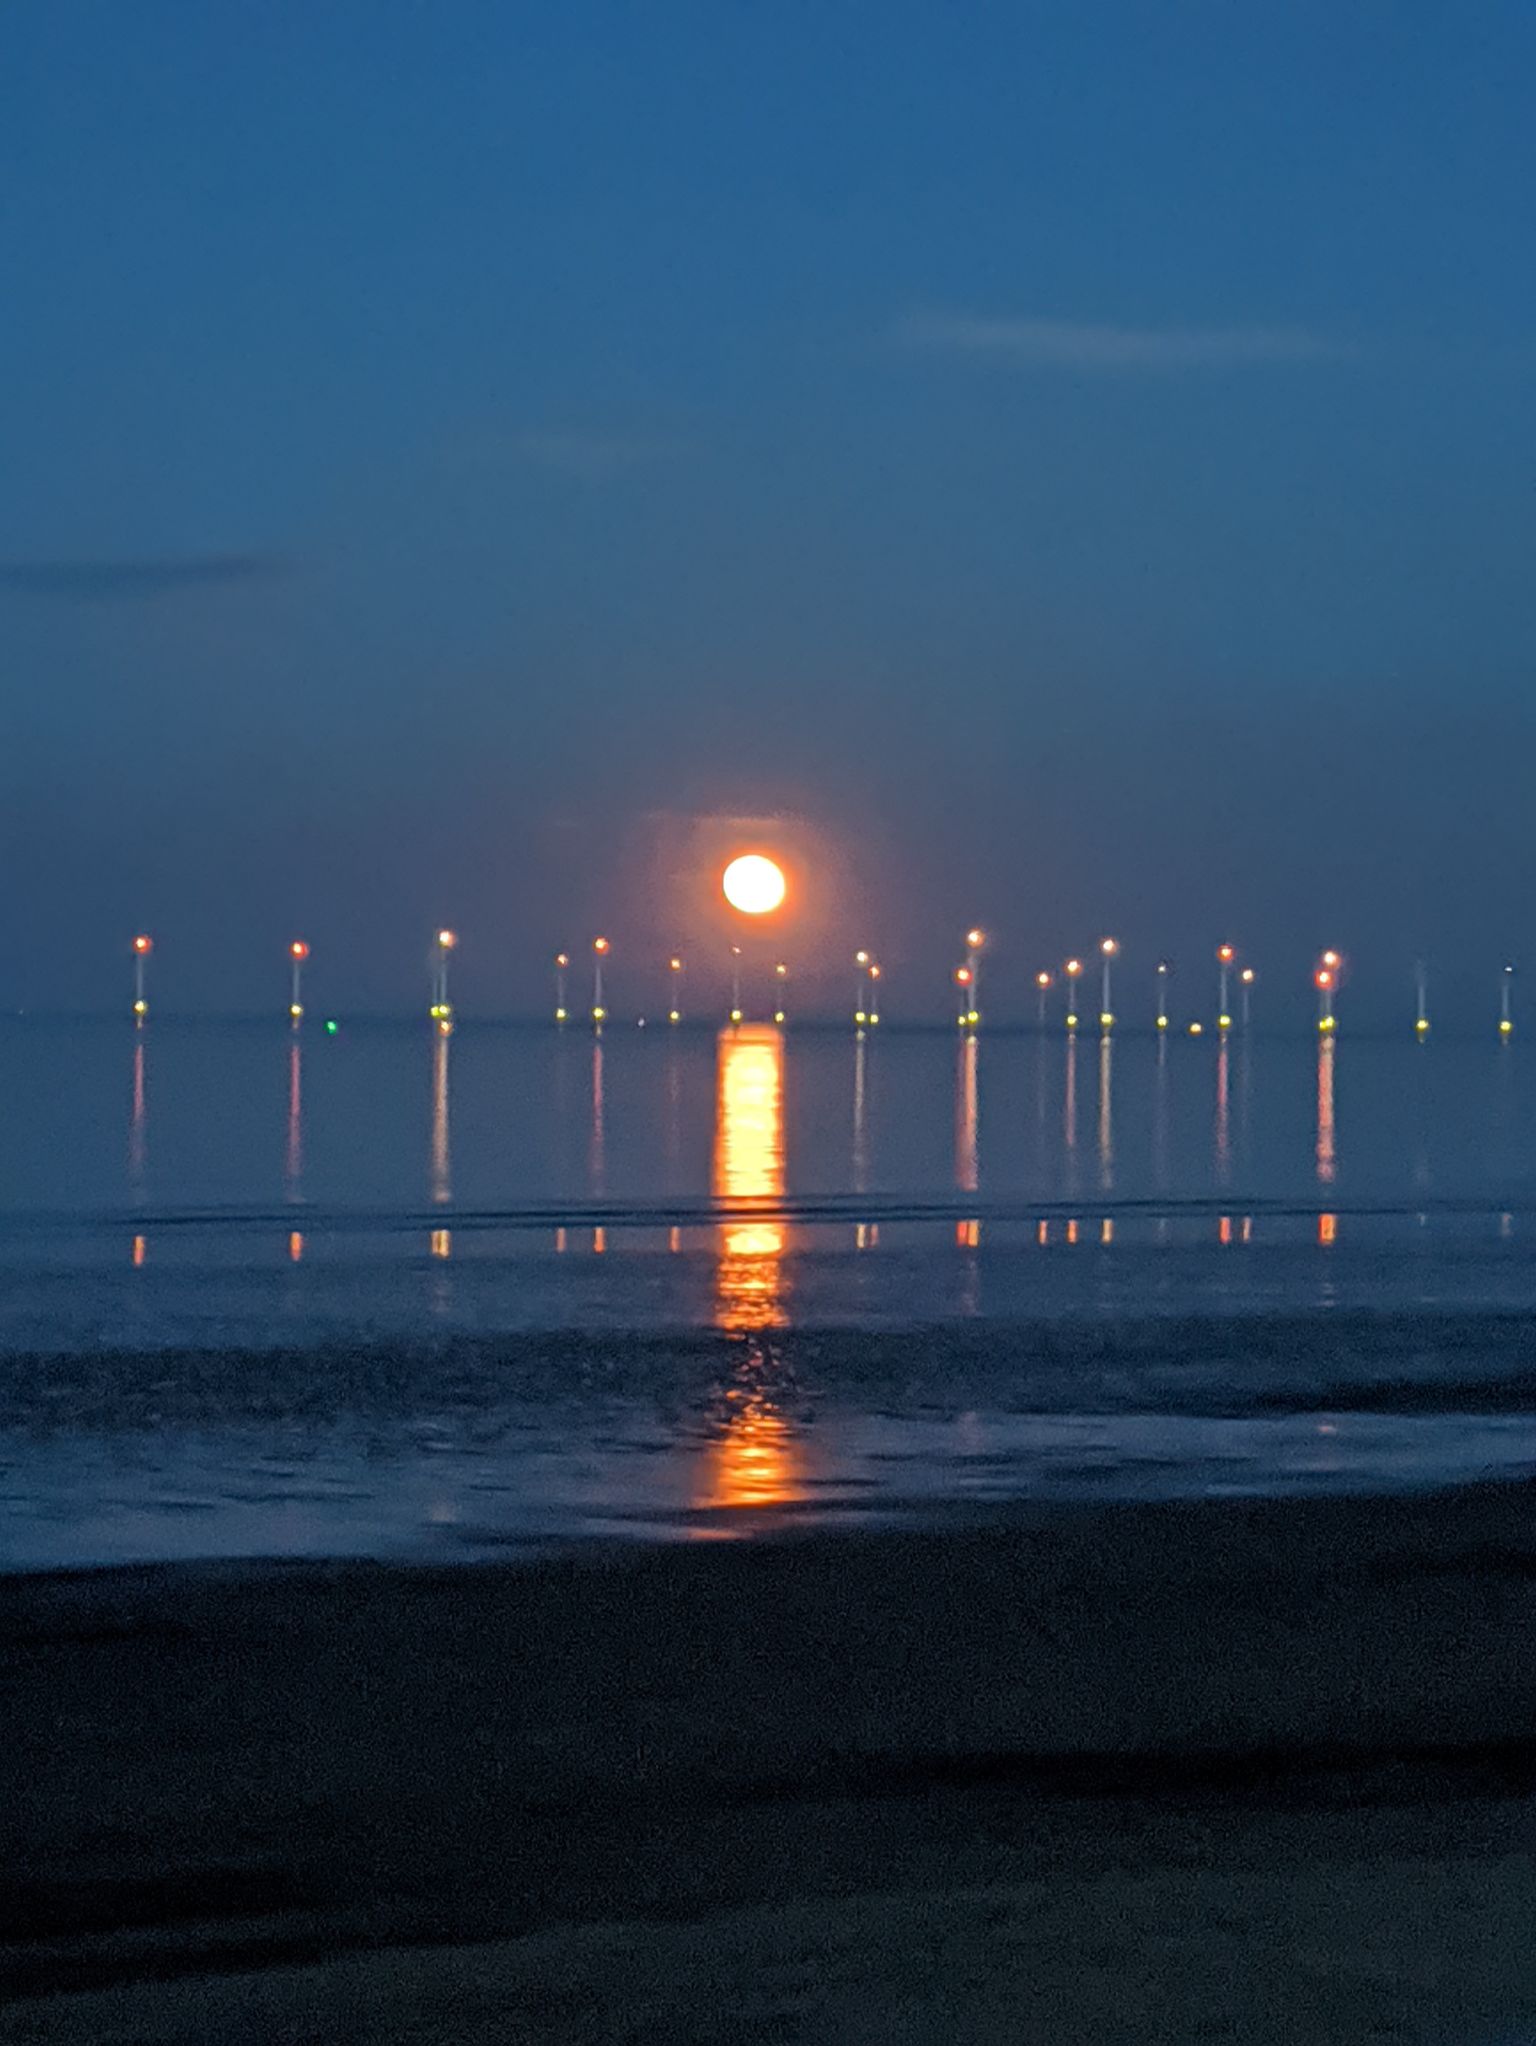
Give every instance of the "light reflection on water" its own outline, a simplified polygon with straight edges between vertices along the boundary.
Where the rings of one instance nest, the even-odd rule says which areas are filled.
[[[783,1038],[775,1026],[743,1026],[723,1032],[720,1036],[712,1192],[725,1202],[781,1199],[785,1191],[783,1124]],[[788,1318],[781,1292],[786,1233],[783,1223],[769,1218],[723,1222],[719,1231],[718,1316],[720,1327],[739,1332],[783,1325]]]
[[[798,1452],[791,1423],[776,1401],[776,1359],[762,1333],[788,1324],[784,1266],[789,1234],[782,1220],[754,1219],[725,1221],[719,1226],[715,1316],[721,1329],[746,1337],[736,1380],[724,1390],[723,1420],[706,1453],[704,1483],[697,1503],[704,1508],[758,1508],[787,1505],[800,1497]],[[779,1027],[742,1025],[722,1031],[717,1044],[718,1074],[712,1181],[714,1197],[724,1202],[781,1200],[785,1191],[784,1138],[784,1039]]]
[[[636,1246],[624,1223],[637,1204],[845,1199],[848,1247],[884,1255],[901,1204],[949,1200],[948,1236],[961,1252],[977,1253],[1010,1208],[1042,1245],[1130,1247],[1146,1240],[1136,1204],[1210,1199],[1212,1245],[1262,1247],[1275,1239],[1268,1203],[1311,1204],[1310,1241],[1331,1251],[1355,1230],[1360,1207],[1396,1200],[1427,1214],[1447,1197],[1486,1200],[1490,1212],[1520,1217],[1536,1195],[1536,1093],[1522,1046],[1254,1039],[1241,1030],[1206,1040],[1084,1033],[846,1034],[749,1024],[720,1035],[686,1027],[661,1033],[463,1029],[450,1036],[388,1027],[327,1038],[159,1022],[143,1030],[0,1025],[10,1096],[0,1142],[0,1214],[123,1211],[115,1256],[158,1270],[169,1248],[158,1218],[167,1209],[287,1207],[272,1243],[310,1271],[331,1213],[354,1208],[423,1215],[417,1240],[441,1267],[480,1248],[458,1225],[463,1209],[558,1208],[543,1238],[583,1255]],[[791,1318],[791,1219],[756,1213],[720,1219],[715,1309],[720,1326],[773,1328]],[[127,1158],[98,1109],[126,1065],[129,1100]],[[425,1155],[412,1135],[411,1097],[425,1080],[431,1101]],[[681,1215],[665,1223],[673,1253],[698,1247]],[[1084,1130],[1080,1090],[1089,1057],[1095,1120]],[[972,1263],[962,1311],[983,1311]]]
[[[41,1564],[174,1554],[488,1552],[501,1543],[616,1530],[680,1538],[740,1533],[795,1517],[893,1516],[1007,1499],[1366,1488],[1526,1471],[1536,1459],[1528,1418],[1448,1398],[1446,1413],[1356,1411],[1348,1383],[1364,1341],[1384,1382],[1434,1343],[1434,1312],[1456,1314],[1443,1369],[1470,1373],[1506,1336],[1493,1309],[1536,1307],[1518,1199],[1428,1223],[1437,1186],[1512,1184],[1527,1109],[1512,1048],[1490,1086],[1486,1066],[1334,1039],[1306,1046],[986,1038],[849,1040],[751,1024],[643,1045],[618,1033],[502,1038],[467,1030],[360,1046],[206,1040],[150,1028],[102,1061],[108,1179],[135,1204],[112,1228],[0,1229],[0,1507],[11,1557]],[[212,1187],[274,1202],[261,1222],[180,1227],[154,1210]],[[1301,1315],[1272,1386],[1234,1356],[1243,1326]],[[1215,1333],[1179,1321],[1164,1354],[1126,1331],[1146,1316],[1213,1316]],[[1309,1373],[1317,1410],[1266,1414],[1252,1401]],[[1336,1315],[1355,1306],[1398,1319],[1335,1350]],[[900,1362],[837,1337],[923,1328]],[[384,1211],[370,1232],[329,1211],[372,1196]],[[274,1174],[219,1179],[243,1145]],[[13,1126],[0,1180],[14,1209],[21,1185]],[[15,1089],[16,1126],[50,1097],[35,1082]],[[538,1224],[465,1208],[471,1204],[548,1208]],[[1048,1324],[1090,1338],[1080,1357],[1060,1338],[1018,1334]],[[124,1055],[131,1106],[125,1189],[121,1122]],[[551,1328],[574,1335],[546,1358],[529,1345]],[[637,1203],[663,1196],[685,1211],[648,1218]],[[1406,1196],[1405,1213],[1373,1219],[1366,1206]],[[359,1330],[397,1347],[369,1363]],[[407,1132],[400,1154],[376,1146],[398,1120]],[[226,1375],[208,1353],[248,1344]]]

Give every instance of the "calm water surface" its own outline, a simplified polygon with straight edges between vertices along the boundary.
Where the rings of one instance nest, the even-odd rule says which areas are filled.
[[[1333,1042],[820,1032],[463,1027],[449,1039],[406,1025],[345,1026],[337,1035],[156,1021],[147,1029],[16,1020],[0,1027],[0,1544],[11,1567],[141,1556],[366,1552],[464,1553],[593,1532],[695,1537],[819,1519],[951,1511],[1023,1496],[1402,1485],[1531,1468],[1526,1318],[1535,1301],[1536,1087],[1520,1044]]]

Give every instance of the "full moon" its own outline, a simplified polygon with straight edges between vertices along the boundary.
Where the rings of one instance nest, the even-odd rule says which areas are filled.
[[[786,894],[786,880],[783,871],[776,862],[760,854],[747,854],[735,858],[726,866],[722,878],[723,893],[731,906],[743,914],[755,916],[769,913],[781,906]]]

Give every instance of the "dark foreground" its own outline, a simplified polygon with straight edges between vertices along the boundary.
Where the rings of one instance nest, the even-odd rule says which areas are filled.
[[[1411,1500],[1124,1506],[941,1530],[584,1554],[534,1567],[116,1572],[0,1580],[4,1665],[2,2037],[8,2041],[729,2040],[1338,2041],[1383,2038],[1504,2046],[1536,2028],[1536,1493],[1510,1486]]]

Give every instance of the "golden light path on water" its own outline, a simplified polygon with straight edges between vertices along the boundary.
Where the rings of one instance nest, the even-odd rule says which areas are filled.
[[[712,1192],[720,1200],[779,1199],[785,1192],[783,1087],[784,1039],[774,1026],[746,1026],[723,1031],[718,1041]],[[741,1370],[725,1392],[726,1425],[711,1447],[699,1505],[716,1508],[765,1507],[785,1504],[803,1496],[802,1469],[791,1425],[775,1403],[767,1375],[772,1365],[763,1344],[744,1346]],[[783,1293],[784,1222],[773,1217],[753,1217],[720,1223],[716,1286],[716,1324],[741,1335],[755,1335],[784,1326],[788,1318]]]

